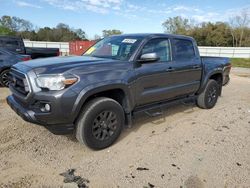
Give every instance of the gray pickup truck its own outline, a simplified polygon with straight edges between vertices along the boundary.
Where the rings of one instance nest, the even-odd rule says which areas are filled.
[[[196,43],[194,39],[186,36],[159,34],[130,34],[107,37],[97,43],[86,51],[82,56],[72,57],[62,57],[33,60],[23,63],[18,63],[12,67],[9,78],[10,82],[9,87],[12,93],[7,99],[9,106],[26,121],[44,126],[55,134],[75,133],[79,142],[84,143],[92,149],[100,149],[110,146],[119,136],[123,128],[132,126],[134,115],[139,112],[145,112],[152,116],[158,115],[157,109],[165,105],[173,104],[187,100],[194,100],[200,108],[207,109],[214,107],[222,91],[222,86],[228,83],[231,66],[228,58],[200,57]]]

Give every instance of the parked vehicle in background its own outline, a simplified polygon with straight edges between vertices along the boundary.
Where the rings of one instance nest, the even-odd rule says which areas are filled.
[[[73,41],[69,42],[69,54],[72,55],[81,55],[90,47],[94,45],[97,41]]]
[[[13,66],[10,73],[10,88],[12,95],[8,96],[7,101],[11,108],[26,121],[42,125],[55,134],[65,134],[75,131],[78,141],[94,149],[100,149],[110,146],[119,136],[124,126],[130,127],[132,123],[132,118],[136,113],[145,112],[151,116],[159,115],[159,112],[152,112],[164,106],[187,100],[194,100],[200,108],[209,109],[214,107],[222,91],[222,86],[228,83],[231,65],[228,58],[200,57],[196,43],[193,38],[184,36],[161,34],[131,34],[125,35],[111,36],[100,41],[86,51],[83,56],[52,58],[33,60],[26,63],[19,63]]]
[[[29,47],[25,47],[24,43],[22,38],[18,37],[6,36],[0,36],[0,47],[11,51],[17,53],[24,55],[30,55],[32,59],[41,58],[58,56],[60,55],[60,51],[59,48],[45,48]]]
[[[0,85],[3,86],[8,87],[9,83],[8,76],[8,74],[10,70],[11,66],[17,63],[22,61],[26,61],[31,60],[31,57],[28,55],[21,55],[5,49],[0,48]]]

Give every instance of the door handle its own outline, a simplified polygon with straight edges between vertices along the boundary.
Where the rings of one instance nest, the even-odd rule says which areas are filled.
[[[168,72],[172,72],[176,70],[175,69],[171,67],[168,68],[164,71]]]
[[[195,65],[194,64],[193,69],[197,69],[200,68],[200,65]]]

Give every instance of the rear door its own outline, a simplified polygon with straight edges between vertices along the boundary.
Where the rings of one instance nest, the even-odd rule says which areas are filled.
[[[172,38],[171,41],[173,60],[171,66],[173,70],[172,74],[173,73],[174,73],[172,77],[175,81],[175,89],[176,91],[175,96],[187,95],[194,94],[199,89],[201,80],[202,72],[202,66],[201,61],[198,50],[196,49],[196,45],[194,41],[190,39],[176,38]]]

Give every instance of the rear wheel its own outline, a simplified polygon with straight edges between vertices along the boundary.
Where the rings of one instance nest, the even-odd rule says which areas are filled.
[[[9,69],[5,69],[7,70],[3,70],[0,74],[0,85],[5,86],[3,87],[8,87],[9,85],[8,75],[10,71]]]
[[[119,103],[112,99],[108,98],[100,97],[102,98],[97,98],[87,103],[84,108],[78,120],[77,125],[76,132],[76,136],[79,142],[85,144],[89,147],[93,149],[102,149],[112,145],[119,136],[123,127],[125,119],[123,109]]]
[[[217,101],[218,97],[220,93],[220,87],[218,83],[214,80],[209,80],[206,87],[203,92],[199,95],[197,101],[197,105],[201,108],[206,109],[210,109],[214,107]]]

